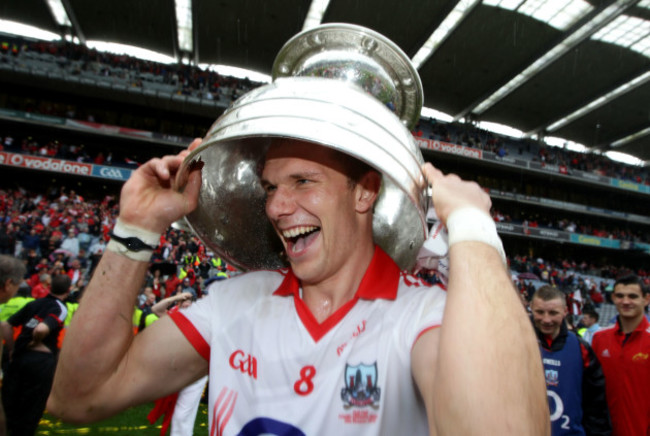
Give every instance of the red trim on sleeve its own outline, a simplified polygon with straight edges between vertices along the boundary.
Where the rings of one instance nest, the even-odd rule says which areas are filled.
[[[438,328],[442,326],[439,324],[436,325],[430,326],[424,329],[418,334],[413,343],[411,347],[411,349],[412,349],[420,338],[422,336],[429,331]]]
[[[48,315],[56,320],[57,324],[59,327],[63,325],[63,321],[59,319],[60,318],[53,314],[48,314]]]
[[[172,320],[177,326],[196,350],[208,363],[210,359],[210,346],[205,340],[193,324],[180,312],[173,312],[168,314]]]

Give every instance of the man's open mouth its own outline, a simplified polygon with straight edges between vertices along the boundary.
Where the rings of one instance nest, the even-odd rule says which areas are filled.
[[[282,232],[282,235],[286,242],[288,251],[295,253],[297,253],[303,250],[317,237],[320,232],[320,227],[314,226],[300,226]]]

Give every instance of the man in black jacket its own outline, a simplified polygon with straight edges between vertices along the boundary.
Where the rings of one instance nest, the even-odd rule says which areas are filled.
[[[549,286],[542,286],[534,294],[531,303],[532,317],[542,356],[549,400],[553,436],[570,435],[604,436],[611,435],[611,425],[605,393],[605,381],[601,366],[595,354],[587,342],[572,332],[568,331],[565,319],[568,312],[565,295],[556,288]]]
[[[8,323],[14,327],[23,327],[14,344],[12,336],[5,334],[7,346],[11,352],[11,361],[6,374],[3,392],[3,400],[6,413],[8,434],[12,436],[34,435],[36,431],[50,391],[58,354],[58,336],[67,315],[67,308],[64,301],[70,291],[71,279],[66,275],[53,276],[50,294],[43,298],[30,302],[9,318]]]

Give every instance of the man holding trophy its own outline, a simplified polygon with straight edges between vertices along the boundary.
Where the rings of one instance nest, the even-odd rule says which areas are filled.
[[[139,168],[122,188],[119,220],[66,337],[48,409],[65,420],[82,422],[105,418],[126,408],[173,393],[210,372],[209,410],[210,434],[454,434],[549,434],[549,422],[544,379],[534,332],[505,268],[502,247],[489,213],[491,200],[477,184],[443,173],[424,161],[406,126],[418,118],[423,96],[418,75],[404,54],[394,44],[369,29],[333,23],[301,33],[285,44],[274,64],[274,82],[244,95],[216,121],[203,141],[196,140],[181,154],[151,160]],[[199,237],[224,259],[251,272],[211,285],[208,296],[189,308],[162,319],[133,339],[131,331],[132,304],[162,231],[182,217]],[[447,226],[449,243],[447,288],[429,286],[411,274],[427,235],[426,213],[429,189],[438,219]]]

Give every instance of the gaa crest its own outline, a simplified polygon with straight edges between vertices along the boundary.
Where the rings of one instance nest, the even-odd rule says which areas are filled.
[[[345,386],[341,391],[341,398],[344,403],[344,408],[357,407],[364,407],[369,406],[377,409],[379,405],[381,390],[377,385],[378,374],[376,361],[374,364],[370,365],[361,364],[354,366],[346,364],[344,375],[345,381]]]

